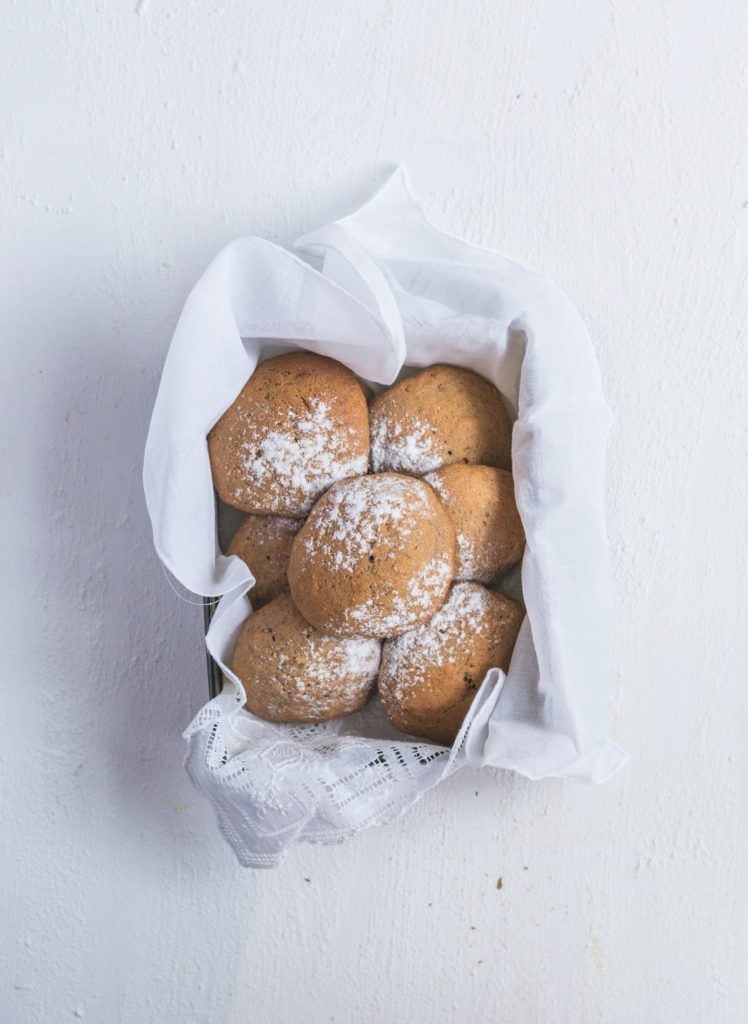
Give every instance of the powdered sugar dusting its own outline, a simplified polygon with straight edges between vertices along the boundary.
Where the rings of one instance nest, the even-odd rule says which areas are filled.
[[[442,500],[446,500],[448,496],[448,492],[444,486],[442,475],[437,472],[430,471],[429,473],[424,476],[424,479],[432,488]]]
[[[335,482],[350,476],[357,476],[367,471],[368,461],[366,453],[350,454],[345,452],[346,447],[358,448],[358,434],[354,428],[343,429],[333,416],[330,404],[317,398],[307,400],[305,412],[290,410],[287,415],[287,426],[282,430],[274,430],[255,440],[251,438],[240,445],[240,450],[244,456],[243,467],[247,477],[268,488],[269,493],[290,490],[301,494],[305,500],[305,510],[309,509],[319,495]]]
[[[389,421],[386,415],[373,413],[371,419],[371,455],[373,472],[380,472],[388,470],[405,472],[418,476],[441,466],[443,461],[435,449],[433,437],[436,428],[419,419],[413,420],[407,427],[400,423]]]
[[[360,699],[368,693],[375,682],[380,663],[381,643],[375,639],[354,637],[334,639],[317,634],[309,639],[310,649],[301,667],[295,652],[278,651],[276,671],[280,677],[286,676],[286,688],[295,708],[301,710],[307,706],[311,717],[317,714],[323,715],[340,706],[352,711],[359,706]]]
[[[477,580],[481,582],[489,582],[492,574],[481,571],[481,561],[477,547],[473,540],[458,529],[456,534],[458,558],[458,580]]]
[[[392,683],[392,695],[396,701],[403,702],[414,689],[423,684],[427,671],[447,663],[467,637],[486,637],[491,626],[488,611],[491,593],[478,585],[467,583],[457,583],[452,588],[447,600],[428,622],[385,643],[382,660],[382,671]]]
[[[290,534],[295,534],[300,529],[305,520],[298,518],[292,518],[280,516],[264,516],[263,521],[264,533],[270,539],[279,539]]]
[[[481,562],[480,553],[473,539],[462,531],[459,522],[452,519],[456,528],[457,560],[458,569],[456,579],[463,581],[469,581],[490,582],[491,575],[480,571]],[[432,487],[437,494],[446,504],[449,496],[448,490],[444,485],[443,478],[438,472],[430,472],[424,476],[424,480]]]
[[[403,478],[363,476],[329,492],[324,508],[316,512],[315,531],[308,534],[304,542],[307,552],[314,557],[320,554],[332,560],[338,570],[351,571],[365,559],[379,541],[384,531],[394,526],[398,537],[405,540],[412,535],[415,516],[429,513],[428,496],[415,488],[412,481]]]
[[[369,581],[358,589],[357,597],[349,596],[347,605],[336,612],[347,632],[366,635],[393,635],[423,620],[443,599],[452,580],[454,565],[450,539],[447,535],[435,549],[422,549],[418,524],[433,530],[434,514],[441,515],[433,494],[427,486],[409,477],[395,474],[373,474],[345,481],[332,488],[318,504],[299,538],[309,566],[322,565],[341,574],[356,573],[357,577]]]
[[[445,555],[433,559],[422,567],[409,581],[406,598],[399,595],[390,595],[392,609],[386,612],[382,610],[381,603],[370,598],[362,604],[347,610],[346,621],[364,626],[375,626],[378,632],[384,633],[400,631],[418,619],[433,606],[435,599],[444,593],[452,578],[452,566],[450,561]]]

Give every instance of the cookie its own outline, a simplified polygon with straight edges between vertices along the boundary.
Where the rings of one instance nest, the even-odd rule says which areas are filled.
[[[491,466],[454,464],[427,474],[424,478],[436,492],[452,518],[457,530],[457,563],[456,580],[471,580],[487,583],[493,582],[512,566],[521,560],[525,544],[525,535],[515,501],[513,476],[508,472]]]
[[[391,724],[405,733],[426,738],[447,746],[454,742],[475,695],[489,669],[496,666],[507,672],[523,616],[522,606],[473,582],[454,584],[445,603],[428,623],[384,643],[378,685],[382,707]]]
[[[485,465],[511,469],[511,424],[498,390],[480,375],[466,369],[440,364],[422,370],[402,380],[376,397],[370,404],[371,456],[373,472],[393,471],[419,476],[443,466],[457,463]]]
[[[237,555],[247,564],[255,578],[255,584],[247,594],[255,611],[283,592],[288,591],[287,570],[293,538],[303,524],[303,520],[272,516],[247,515],[242,521],[226,551],[226,555]]]
[[[392,637],[428,620],[445,600],[456,566],[456,541],[454,524],[433,490],[422,481],[403,475],[387,473],[364,476],[336,484],[318,500],[293,542],[288,573],[291,593],[301,613],[318,629],[338,636]]]
[[[352,372],[335,360],[305,352],[292,352],[262,362],[209,434],[208,443],[214,485],[220,497],[226,503],[250,513],[294,517],[304,516],[319,496],[335,481],[366,472],[369,460],[368,412],[365,394]]]
[[[268,721],[286,723],[307,723],[320,722],[352,713],[364,706],[372,693],[380,660],[380,642],[373,639],[332,637],[323,635],[307,622],[297,610],[288,593],[279,596],[249,617],[242,628],[233,653],[231,668],[241,681],[246,693],[246,709]]]

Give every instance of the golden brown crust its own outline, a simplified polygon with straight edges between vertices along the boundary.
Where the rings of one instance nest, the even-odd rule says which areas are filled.
[[[335,360],[305,352],[293,352],[261,362],[232,405],[210,431],[208,442],[214,485],[222,501],[245,511],[262,515],[304,516],[321,493],[335,481],[367,471],[369,456],[368,413],[365,394],[352,372]]]
[[[227,555],[238,555],[249,567],[255,578],[255,586],[247,593],[254,609],[258,609],[280,594],[288,590],[287,571],[293,538],[303,524],[303,520],[272,516],[247,515],[238,528],[226,552]]]
[[[434,489],[456,525],[458,559],[456,579],[463,581],[471,580],[487,583],[493,582],[513,565],[521,561],[525,543],[525,535],[515,500],[513,476],[508,472],[491,466],[454,464],[429,473],[424,478]]]
[[[362,707],[370,697],[376,678],[381,646],[378,640],[323,636],[300,615],[289,594],[281,594],[247,619],[236,643],[230,667],[245,687],[247,710],[272,722],[320,722],[352,713]]]
[[[419,476],[443,466],[457,463],[485,465],[511,469],[511,424],[498,390],[480,375],[462,368],[438,364],[403,379],[374,399],[370,405],[371,447],[372,468],[376,472],[389,470]]]
[[[446,597],[455,568],[456,544],[454,524],[431,488],[423,482],[404,475],[388,473],[364,476],[336,484],[319,499],[292,545],[289,567],[289,588],[300,611],[315,627],[335,635],[393,636],[429,619]]]
[[[523,616],[522,606],[475,583],[455,583],[444,605],[428,623],[384,643],[378,684],[381,703],[388,720],[401,731],[449,746],[454,742],[475,695],[489,669],[495,666],[507,672]]]

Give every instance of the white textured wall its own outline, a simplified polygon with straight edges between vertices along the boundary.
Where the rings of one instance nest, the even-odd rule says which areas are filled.
[[[741,0],[412,0],[229,0],[222,2],[6,0],[0,18],[0,287],[2,291],[2,661],[4,673],[0,1018],[4,1024],[47,1024],[82,1018],[98,1024],[267,1024],[489,1022],[743,1024],[748,1003],[748,831],[746,553],[746,314],[748,303],[747,5]],[[467,772],[432,794],[402,823],[334,849],[301,848],[272,874],[240,871],[182,771],[180,732],[206,695],[199,611],[175,599],[152,555],[139,478],[141,453],[162,360],[186,290],[218,248],[238,233],[258,233],[285,242],[360,201],[394,160],[407,160],[415,188],[438,224],[527,262],[571,292],[591,327],[616,421],[610,448],[609,505],[617,597],[612,733],[633,755],[627,771],[600,790]]]

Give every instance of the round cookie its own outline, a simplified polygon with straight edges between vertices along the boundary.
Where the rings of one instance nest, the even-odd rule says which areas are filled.
[[[226,552],[227,555],[238,555],[249,567],[255,578],[255,584],[248,594],[254,609],[258,609],[283,592],[288,591],[287,570],[293,538],[303,524],[303,520],[272,516],[247,515],[238,528]]]
[[[293,542],[288,573],[291,593],[301,613],[317,628],[332,635],[385,637],[397,635],[429,619],[445,600],[456,565],[456,541],[454,524],[433,490],[423,482],[407,476],[389,473],[359,477],[336,484],[320,498]]]
[[[384,712],[392,725],[406,733],[427,738],[450,747],[459,731],[472,701],[488,670],[497,667],[507,671],[524,613],[520,605],[475,583],[456,583],[445,603],[429,622],[384,644],[379,677],[379,695]]]
[[[369,699],[375,682],[380,659],[380,644],[378,640],[361,638],[335,638],[321,634],[304,619],[294,605],[288,593],[279,596],[249,617],[242,628],[233,653],[231,668],[241,681],[246,693],[246,709],[268,721],[309,723],[319,722],[349,714],[361,708]]]
[[[424,478],[435,490],[452,518],[457,530],[457,564],[456,579],[491,583],[512,566],[521,560],[525,544],[525,535],[515,501],[513,478],[509,472],[491,466],[454,464],[427,474]]]
[[[217,422],[207,437],[214,485],[222,501],[248,512],[263,515],[304,516],[319,495],[334,482],[367,471],[369,456],[368,413],[365,394],[352,372],[335,360],[305,352],[292,352],[261,362],[232,405]]]
[[[376,397],[370,404],[371,450],[372,467],[375,472],[394,471],[420,476],[437,468],[455,463],[487,465],[511,469],[511,423],[497,389],[482,377],[467,369],[438,364],[405,378]]]

